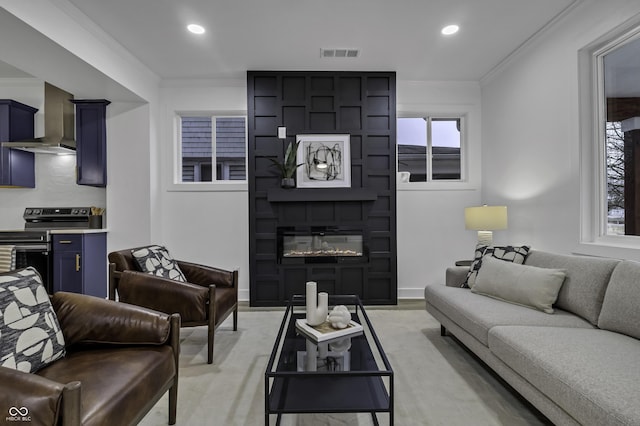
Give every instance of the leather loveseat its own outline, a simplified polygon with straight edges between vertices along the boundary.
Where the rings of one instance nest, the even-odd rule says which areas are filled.
[[[169,390],[169,424],[175,424],[177,399],[180,319],[178,315],[170,315],[131,305],[73,293],[58,292],[50,298],[64,336],[67,355],[33,374],[0,366],[0,411],[12,424],[47,425],[136,425],[165,393]]]

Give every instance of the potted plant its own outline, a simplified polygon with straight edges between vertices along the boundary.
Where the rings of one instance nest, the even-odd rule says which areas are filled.
[[[276,167],[280,170],[282,177],[281,186],[284,188],[295,188],[295,182],[293,176],[297,168],[303,164],[296,164],[296,160],[299,141],[291,141],[289,144],[285,152],[283,163],[271,158],[270,159]]]

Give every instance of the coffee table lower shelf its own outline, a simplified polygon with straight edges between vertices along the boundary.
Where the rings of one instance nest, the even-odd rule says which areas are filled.
[[[293,413],[348,412],[390,412],[390,399],[383,381],[379,375],[354,377],[353,375],[340,377],[339,374],[334,373],[330,376],[318,377],[274,377],[268,402],[269,412],[273,414]]]
[[[269,425],[269,415],[277,414],[276,426],[280,424],[282,414],[321,413],[371,413],[374,425],[378,425],[377,413],[389,413],[390,419],[390,424],[393,424],[393,414],[392,403],[383,378],[378,371],[369,375],[365,372],[361,372],[354,377],[353,373],[346,374],[332,373],[327,375],[317,374],[312,374],[304,376],[284,373],[283,377],[272,377],[270,390],[268,377],[266,381],[265,392],[268,396],[267,403],[265,425]]]

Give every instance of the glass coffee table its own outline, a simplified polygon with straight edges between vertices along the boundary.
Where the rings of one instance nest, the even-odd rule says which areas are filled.
[[[270,425],[270,415],[277,415],[276,425],[280,424],[283,413],[342,413],[363,412],[371,414],[374,425],[378,425],[377,413],[388,413],[389,424],[393,426],[393,371],[363,306],[357,296],[329,296],[329,309],[337,305],[345,305],[349,309],[352,319],[363,327],[362,331],[347,337],[342,337],[317,344],[296,328],[296,319],[305,319],[305,297],[295,295],[287,306],[265,373],[265,425]]]

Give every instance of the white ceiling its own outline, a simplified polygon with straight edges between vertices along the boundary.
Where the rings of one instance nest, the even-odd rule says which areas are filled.
[[[0,78],[18,78],[31,77],[30,75],[15,67],[4,62],[0,61]]]
[[[217,78],[245,78],[247,70],[323,70],[396,71],[400,80],[479,80],[562,11],[575,0],[262,0],[68,0],[163,79]],[[320,58],[320,48],[355,48],[361,50],[357,59]],[[452,22],[462,27],[457,35],[445,37],[440,34],[440,28]],[[189,22],[204,25],[207,31],[203,36],[192,35],[184,29]]]

